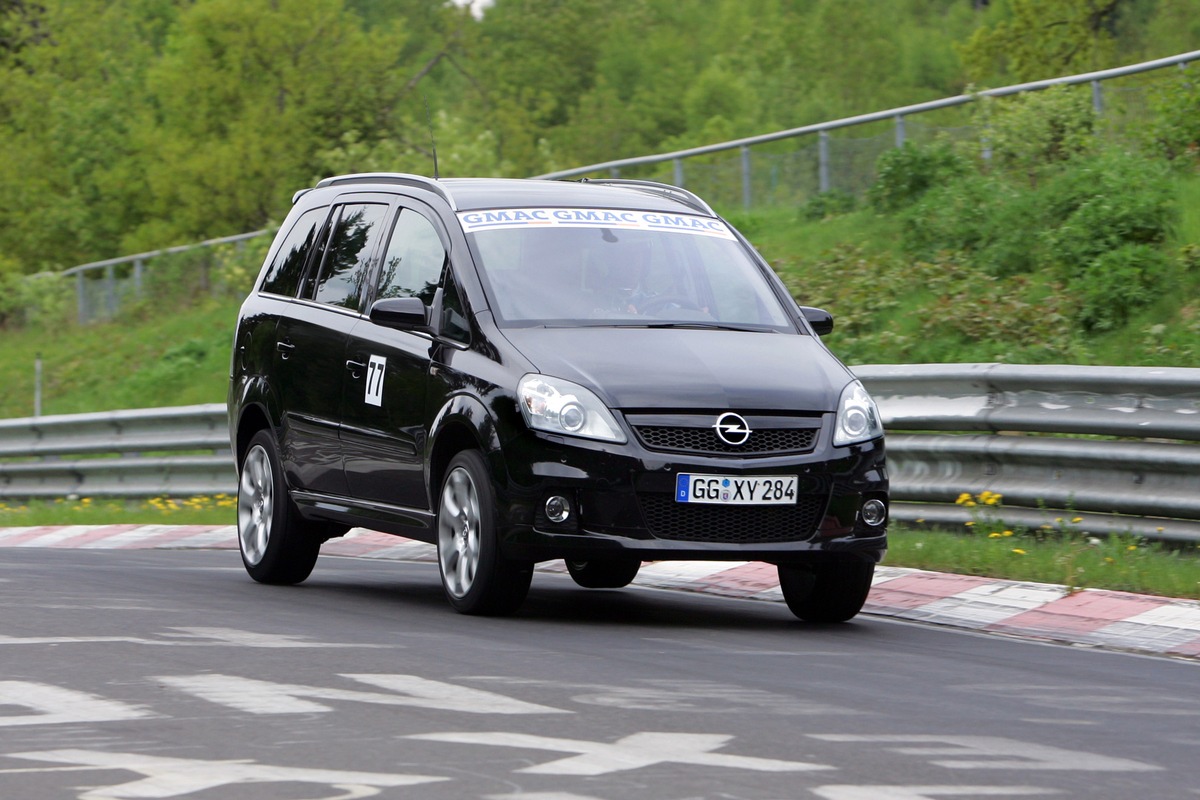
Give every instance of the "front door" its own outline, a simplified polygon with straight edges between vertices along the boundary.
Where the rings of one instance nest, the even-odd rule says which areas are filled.
[[[425,487],[424,467],[428,419],[427,402],[432,353],[439,346],[428,333],[393,330],[363,319],[351,332],[346,353],[350,379],[346,382],[342,400],[344,468],[350,494],[358,499],[416,510],[428,510],[430,506]],[[446,240],[430,213],[417,210],[414,206],[401,208],[392,231],[371,296],[374,300],[403,297],[419,297],[429,307],[433,306],[447,259]]]

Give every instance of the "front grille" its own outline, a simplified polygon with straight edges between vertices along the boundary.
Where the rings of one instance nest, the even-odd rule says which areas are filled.
[[[826,497],[819,495],[801,495],[793,506],[742,506],[684,503],[675,502],[673,494],[647,493],[638,494],[639,503],[649,531],[655,538],[668,540],[731,544],[764,544],[808,540],[814,533],[825,511]]]
[[[818,428],[778,428],[754,429],[745,444],[735,446],[723,442],[712,427],[644,426],[634,427],[638,437],[648,449],[670,452],[706,454],[732,454],[751,455],[805,453],[813,449],[818,432]]]

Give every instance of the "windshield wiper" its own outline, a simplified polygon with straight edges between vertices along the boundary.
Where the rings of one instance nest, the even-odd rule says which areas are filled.
[[[704,329],[749,332],[777,333],[774,329],[762,326],[742,325],[737,325],[725,323],[697,321],[644,323],[642,327],[657,329]]]

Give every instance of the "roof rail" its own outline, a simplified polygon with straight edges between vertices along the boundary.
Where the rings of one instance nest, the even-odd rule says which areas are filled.
[[[717,216],[716,212],[703,200],[693,193],[683,188],[660,182],[630,179],[608,178],[582,178],[580,182],[606,185],[625,186],[668,197],[712,216]]]
[[[394,184],[425,189],[441,196],[453,209],[457,209],[455,201],[445,186],[436,180],[422,176],[404,173],[360,173],[328,177],[318,182],[316,188],[347,184],[375,183]]]

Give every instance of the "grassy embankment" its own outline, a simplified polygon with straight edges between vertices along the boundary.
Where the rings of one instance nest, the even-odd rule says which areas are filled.
[[[1110,330],[1066,333],[1050,347],[1011,328],[1004,315],[1030,320],[1043,307],[1047,314],[1063,314],[1073,303],[1046,280],[1031,279],[1005,287],[950,262],[914,262],[904,255],[902,222],[864,209],[811,221],[791,208],[733,217],[768,257],[798,298],[833,310],[840,324],[827,342],[850,363],[996,360],[1193,366],[1200,352],[1200,274],[1179,267],[1158,297],[1135,310],[1125,324]],[[35,353],[44,359],[43,414],[220,402],[224,399],[230,338],[239,300],[229,297],[161,306],[115,322],[82,328],[67,324],[0,333],[0,418],[32,414]],[[1051,536],[1039,531],[1011,531],[999,523],[957,533],[895,529],[887,563],[955,572],[1200,598],[1200,561],[1194,551],[1168,549],[1125,538],[1096,539],[1079,530]],[[173,502],[124,503],[85,499],[44,503],[0,504],[0,525],[136,523],[233,524],[234,512],[230,498],[180,498]],[[1181,178],[1175,184],[1181,214],[1166,248],[1174,252],[1200,243],[1200,176]]]

